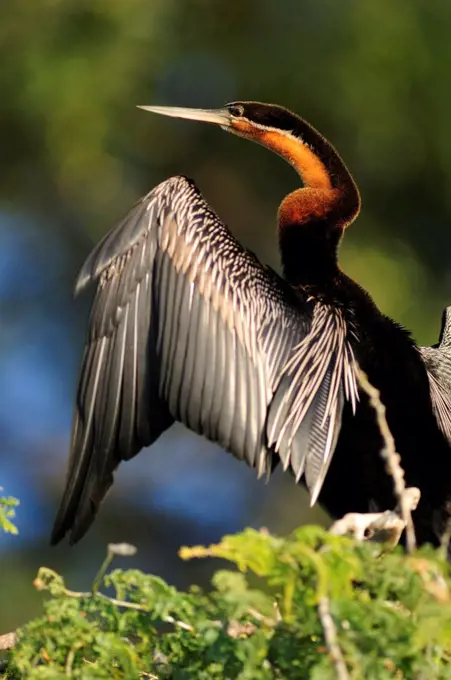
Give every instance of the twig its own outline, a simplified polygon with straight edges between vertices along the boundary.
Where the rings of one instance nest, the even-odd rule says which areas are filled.
[[[61,592],[61,593],[68,597],[76,599],[89,599],[95,597],[106,600],[115,606],[122,608],[135,610],[145,613],[149,613],[152,611],[147,607],[138,603],[121,600],[111,597],[102,593],[97,590],[94,592],[85,592],[73,591],[64,587]],[[194,632],[194,628],[190,624],[177,620],[170,615],[162,618],[162,621],[191,632]]]
[[[399,455],[396,451],[395,442],[387,422],[386,415],[386,409],[380,398],[380,391],[370,383],[366,374],[359,367],[358,372],[358,379],[360,386],[368,396],[371,405],[375,411],[378,426],[384,442],[383,446],[380,453],[386,464],[387,473],[392,477],[394,485],[394,490],[399,506],[402,519],[405,525],[406,535],[406,546],[409,553],[414,552],[416,545],[416,540],[413,522],[411,512],[411,500],[406,493],[405,475],[401,465],[401,459]]]
[[[66,660],[65,669],[65,674],[70,677],[72,669],[75,659],[76,653],[79,649],[83,648],[84,644],[83,642],[76,642],[72,647],[69,652]]]
[[[115,556],[124,556],[126,557],[135,555],[137,551],[136,547],[126,543],[115,544],[109,543],[107,549],[107,554],[93,582],[92,589],[92,594],[95,595],[98,591],[100,585],[104,578],[107,571]]]
[[[326,596],[320,598],[318,605],[318,611],[324,634],[325,642],[336,672],[336,676],[338,680],[349,680],[349,676],[346,664],[340,647],[338,641],[336,627],[330,611],[329,600]]]

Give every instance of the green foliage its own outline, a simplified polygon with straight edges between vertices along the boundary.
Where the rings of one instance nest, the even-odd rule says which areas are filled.
[[[19,505],[19,501],[12,497],[8,497],[0,496],[0,530],[6,533],[15,534],[19,533],[16,527],[11,520],[15,518],[15,507]],[[0,487],[0,493],[4,490]]]
[[[387,554],[379,544],[357,544],[346,538],[334,536],[316,527],[303,527],[284,539],[249,529],[240,534],[225,537],[219,545],[181,549],[181,559],[212,557],[226,559],[238,567],[238,571],[219,571],[213,576],[211,593],[204,593],[194,587],[182,593],[159,578],[133,570],[116,570],[104,577],[105,566],[116,552],[124,553],[128,546],[110,546],[108,556],[95,581],[94,594],[68,591],[62,577],[49,569],[41,568],[34,584],[49,593],[44,616],[19,631],[19,641],[9,660],[8,678],[54,679],[61,678],[133,678],[269,680],[273,678],[325,680],[336,677],[337,651],[331,652],[333,633],[350,679],[429,678],[451,678],[451,608],[448,567],[441,555],[425,549],[410,557],[398,550]],[[99,584],[114,591],[113,598],[98,591]]]

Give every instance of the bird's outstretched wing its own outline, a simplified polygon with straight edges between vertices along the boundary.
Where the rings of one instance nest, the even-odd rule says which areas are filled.
[[[77,282],[77,292],[93,281],[97,283],[79,381],[66,486],[51,540],[56,543],[70,530],[73,543],[87,531],[112,480],[116,466],[150,444],[176,420],[217,443],[256,469],[259,476],[269,472],[279,457],[299,478],[304,472],[316,495],[328,467],[339,430],[344,398],[356,398],[352,356],[343,319],[327,307],[296,294],[274,271],[261,265],[255,256],[242,248],[205,202],[195,185],[183,176],[166,180],[138,202],[121,223],[104,237],[85,262]]]
[[[420,349],[427,371],[429,380],[431,399],[433,407],[439,426],[449,443],[451,444],[451,307],[447,307],[443,312],[442,321],[442,325],[438,344],[432,347],[421,347]]]

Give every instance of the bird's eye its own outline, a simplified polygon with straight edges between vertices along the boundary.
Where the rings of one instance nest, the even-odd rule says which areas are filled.
[[[244,112],[244,107],[241,105],[232,105],[228,106],[228,108],[229,113],[234,117],[239,117],[243,116]]]

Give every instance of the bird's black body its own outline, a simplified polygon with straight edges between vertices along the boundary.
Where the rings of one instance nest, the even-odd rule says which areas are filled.
[[[397,451],[401,453],[406,485],[421,488],[421,501],[415,516],[416,537],[419,543],[429,542],[437,544],[451,511],[448,501],[450,497],[451,463],[450,449],[447,439],[438,426],[432,407],[428,377],[422,355],[407,331],[379,311],[367,294],[345,275],[344,291],[339,301],[353,321],[359,341],[352,343],[356,358],[372,384],[376,385],[386,409],[387,422],[395,440]],[[380,453],[383,441],[371,407],[366,396],[361,393],[359,406],[355,414],[345,405],[339,440],[319,500],[333,517],[340,517],[349,511],[366,513],[371,506],[370,501],[381,510],[394,507],[396,502],[393,490],[393,480],[388,474]]]
[[[361,206],[358,190],[344,163],[330,144],[309,124],[281,107],[239,101],[218,112],[153,108],[156,112],[214,122],[241,136],[257,141],[286,158],[301,175],[304,187],[287,196],[279,208],[278,224],[284,279],[260,263],[254,255],[244,250],[205,202],[192,181],[174,176],[151,191],[92,252],[79,275],[77,290],[94,281],[97,285],[79,383],[66,488],[51,540],[56,543],[70,530],[72,542],[80,539],[90,525],[121,461],[131,458],[177,420],[219,444],[262,474],[269,474],[279,462],[307,485],[313,502],[318,498],[334,517],[349,512],[366,512],[374,504],[385,510],[394,506],[393,484],[379,454],[383,442],[372,409],[358,387],[357,374],[359,365],[380,392],[409,486],[419,486],[422,496],[414,518],[418,541],[436,542],[451,513],[451,447],[451,358],[448,354],[448,333],[443,333],[440,348],[418,348],[407,332],[379,311],[367,293],[339,269],[337,255],[344,229],[355,219]]]

